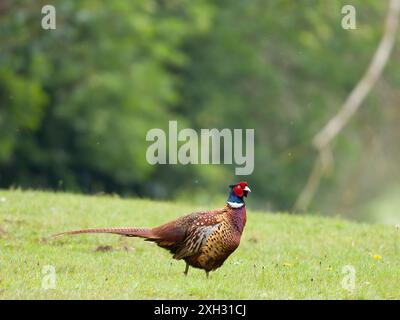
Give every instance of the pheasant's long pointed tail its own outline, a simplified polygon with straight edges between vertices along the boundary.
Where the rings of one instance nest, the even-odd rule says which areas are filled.
[[[155,238],[151,228],[146,228],[126,227],[118,227],[114,228],[101,228],[85,229],[69,231],[64,232],[55,234],[50,237],[54,238],[64,235],[89,234],[87,233],[108,233],[122,235],[130,237],[139,237],[144,238],[151,239]]]

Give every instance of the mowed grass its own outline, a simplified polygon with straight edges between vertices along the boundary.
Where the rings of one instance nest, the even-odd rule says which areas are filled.
[[[62,237],[52,241],[46,239],[50,234],[71,229],[93,227],[122,226],[155,226],[200,208],[194,208],[189,204],[143,200],[126,200],[108,196],[86,196],[70,194],[12,190],[0,192],[0,299],[400,299],[400,231],[394,226],[370,225],[353,223],[339,219],[255,212],[248,208],[248,221],[240,246],[218,271],[211,273],[207,280],[203,271],[191,268],[187,277],[183,276],[184,262],[173,260],[169,253],[142,239],[121,237],[116,235],[82,235]],[[46,266],[53,266],[56,274],[55,288],[47,289],[42,285],[48,283]],[[351,267],[355,270],[354,289],[351,285]],[[343,283],[351,286],[345,290]]]

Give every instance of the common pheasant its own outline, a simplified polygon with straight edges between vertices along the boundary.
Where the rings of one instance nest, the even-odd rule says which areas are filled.
[[[80,230],[63,232],[52,236],[57,237],[63,235],[67,235],[89,233],[108,233],[117,234],[130,237],[138,237],[145,238],[145,240],[154,242],[159,246],[168,250],[173,254],[173,258],[178,260],[183,259],[186,263],[184,274],[187,275],[190,266],[205,270],[208,278],[209,272],[221,267],[224,262],[236,249],[239,245],[241,237],[246,221],[246,209],[244,199],[251,191],[246,182],[241,182],[234,185],[230,185],[230,191],[226,204],[223,208],[209,211],[197,212],[181,217],[175,220],[157,227],[151,228],[140,228],[132,227],[85,229]]]

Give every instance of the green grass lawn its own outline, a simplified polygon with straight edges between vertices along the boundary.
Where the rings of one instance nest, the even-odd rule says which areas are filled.
[[[256,212],[248,208],[248,221],[240,246],[218,271],[211,273],[207,280],[203,271],[191,268],[187,277],[183,275],[185,262],[173,260],[169,253],[142,239],[121,237],[116,235],[87,235],[67,236],[51,241],[45,240],[50,234],[70,229],[113,226],[154,226],[201,208],[194,208],[189,204],[143,200],[126,200],[108,196],[85,196],[59,193],[11,191],[0,190],[0,299],[211,299],[400,299],[400,230],[393,226],[358,224],[339,219]],[[342,280],[349,278],[349,273],[343,272],[345,266],[353,266],[355,273],[354,288],[349,290],[342,287]],[[45,289],[42,285],[49,277],[44,266],[53,266],[56,274],[55,289]]]

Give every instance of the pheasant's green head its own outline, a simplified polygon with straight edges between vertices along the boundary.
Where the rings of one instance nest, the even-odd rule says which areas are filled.
[[[230,187],[235,195],[241,198],[243,197],[247,197],[248,195],[251,191],[249,187],[248,186],[247,182],[239,182],[239,183],[234,185],[230,185]]]
[[[244,202],[243,197],[247,197],[248,195],[251,191],[247,184],[247,182],[239,182],[238,184],[230,185],[229,187],[231,188],[229,196],[227,202],[231,207],[238,208],[244,205]]]

